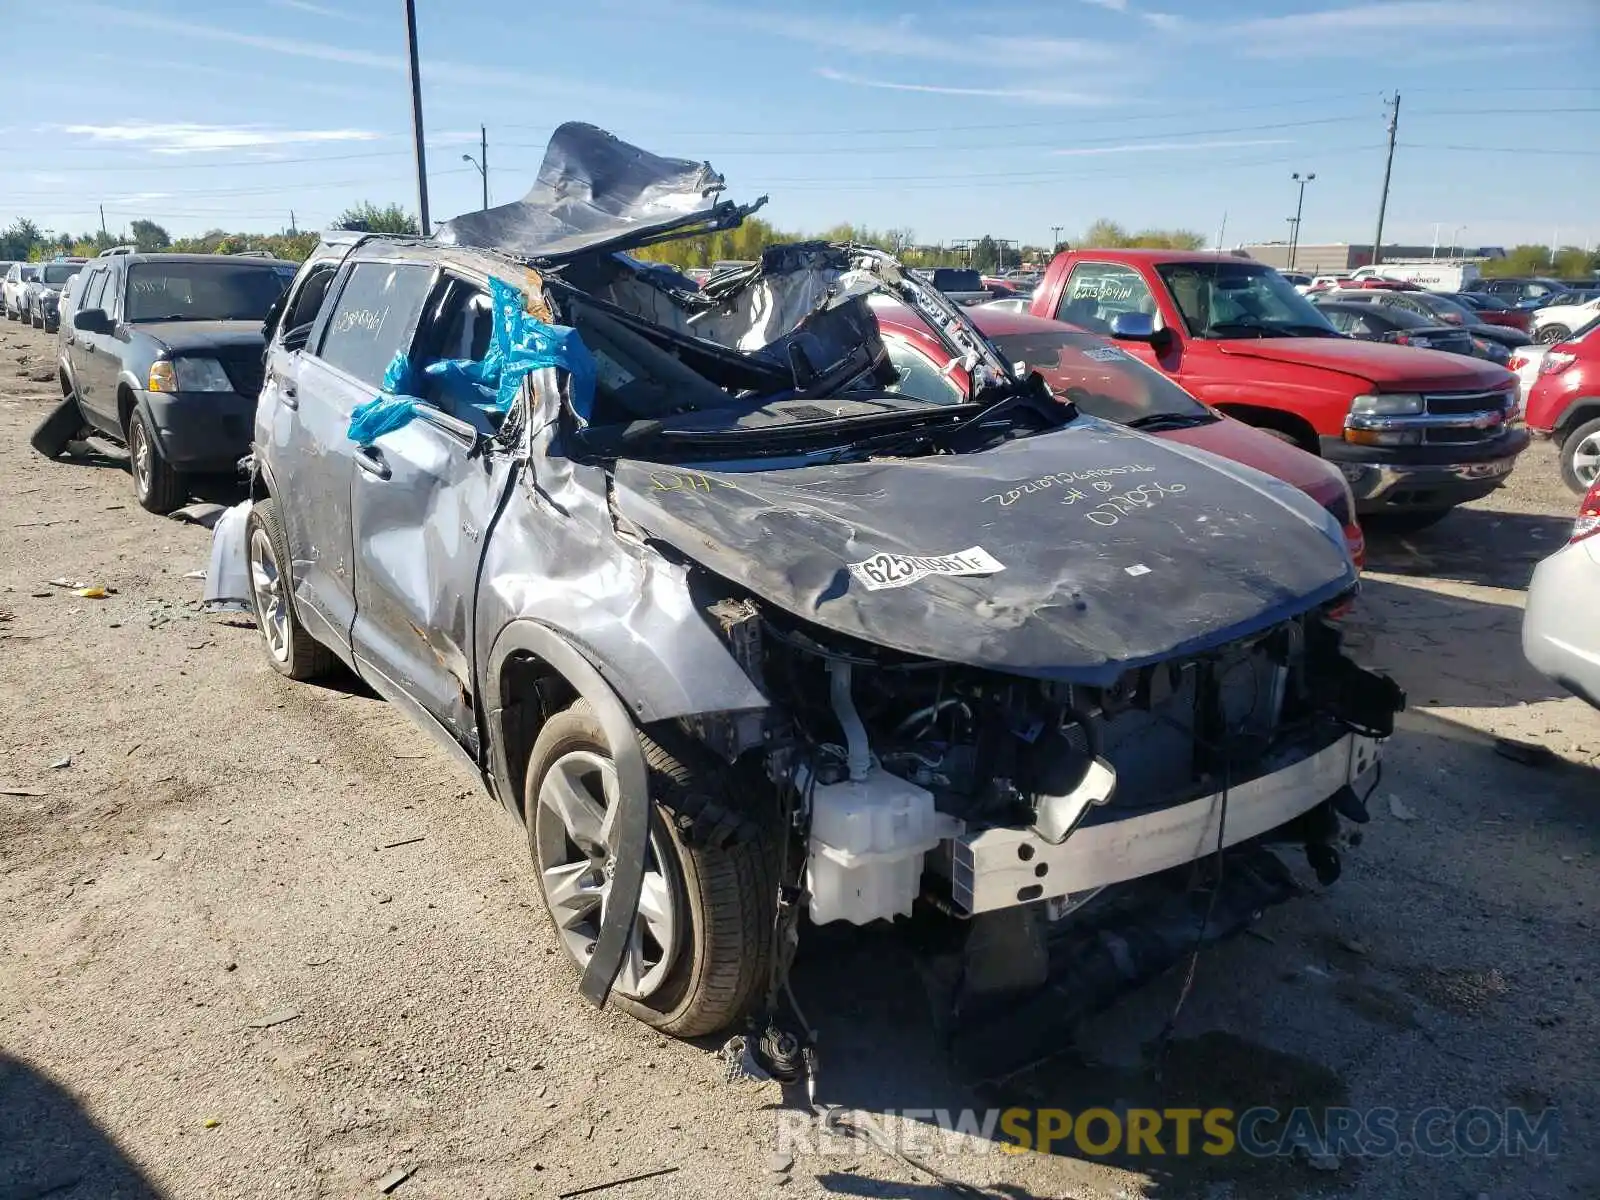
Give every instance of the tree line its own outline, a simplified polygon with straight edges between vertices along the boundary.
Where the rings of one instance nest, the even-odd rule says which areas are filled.
[[[1205,248],[1207,238],[1191,230],[1148,228],[1131,231],[1107,217],[1094,220],[1075,243],[1029,244],[987,236],[948,245],[921,244],[908,228],[880,230],[844,223],[815,234],[781,230],[761,218],[751,218],[735,229],[665,243],[638,251],[638,257],[683,268],[710,267],[722,261],[754,261],[768,245],[808,240],[846,241],[883,248],[911,267],[966,266],[985,272],[1047,262],[1055,253],[1074,244],[1081,248],[1149,248],[1189,250]],[[232,232],[218,228],[194,236],[174,238],[159,223],[136,219],[121,233],[94,231],[77,234],[47,232],[25,217],[0,230],[0,260],[43,260],[59,254],[91,257],[113,246],[131,244],[143,252],[223,253],[260,250],[291,261],[303,261],[317,245],[319,233],[291,230],[276,233]],[[1600,251],[1525,243],[1509,249],[1504,258],[1483,261],[1482,274],[1492,277],[1551,275],[1566,279],[1591,279],[1600,269]],[[366,200],[343,211],[329,228],[379,233],[418,234],[418,219],[398,204],[378,205]]]

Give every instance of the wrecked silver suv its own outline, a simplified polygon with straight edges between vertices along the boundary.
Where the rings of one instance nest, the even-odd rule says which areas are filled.
[[[1360,797],[1402,697],[1343,655],[1334,613],[1357,586],[1340,529],[1320,506],[1267,475],[1085,415],[996,351],[955,306],[878,251],[823,243],[770,248],[759,264],[694,285],[625,251],[736,224],[751,210],[723,201],[709,166],[651,156],[587,125],[561,127],[527,199],[450,222],[434,239],[349,238],[312,256],[275,314],[253,452],[253,505],[218,527],[218,562],[237,546],[270,661],[284,675],[307,679],[342,661],[427,728],[524,821],[547,908],[592,1003],[612,1001],[655,1027],[684,1036],[720,1029],[780,1005],[800,919],[862,923],[924,912],[995,944],[1042,946],[1049,931],[1093,918],[1092,896],[1209,896],[1268,840],[1302,844],[1325,880],[1338,872],[1336,812],[1363,819]],[[900,393],[866,298],[881,291],[917,311],[973,381],[965,401],[939,406]],[[968,964],[968,985],[1042,983],[1010,951]]]

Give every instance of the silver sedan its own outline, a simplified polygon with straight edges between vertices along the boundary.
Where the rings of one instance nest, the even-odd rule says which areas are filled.
[[[1596,484],[1585,497],[1569,543],[1539,564],[1529,586],[1522,633],[1525,657],[1537,670],[1600,709],[1600,484]]]

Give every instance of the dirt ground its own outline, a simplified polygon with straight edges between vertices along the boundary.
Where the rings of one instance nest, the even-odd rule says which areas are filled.
[[[547,1197],[666,1167],[674,1172],[593,1194],[604,1197],[844,1194],[919,1199],[948,1194],[928,1176],[870,1146],[773,1162],[785,1099],[775,1083],[726,1083],[715,1045],[669,1042],[625,1018],[584,1006],[541,912],[522,831],[411,724],[360,688],[290,685],[268,669],[248,621],[197,610],[209,533],[141,510],[116,463],[43,462],[25,440],[54,398],[53,336],[0,324],[0,1100],[0,1200],[379,1196],[387,1183],[398,1198]],[[952,1083],[902,940],[889,931],[822,930],[803,951],[795,986],[822,1038],[821,1100],[875,1112],[997,1106],[1324,1105],[1560,1110],[1559,1154],[1521,1158],[1450,1155],[1302,1161],[1006,1154],[979,1138],[924,1160],[983,1196],[1099,1197],[1600,1197],[1599,953],[1600,716],[1531,673],[1519,655],[1521,592],[1536,559],[1559,544],[1576,508],[1544,449],[1529,453],[1507,488],[1420,536],[1376,542],[1358,623],[1367,661],[1394,673],[1413,700],[1374,800],[1374,817],[1336,886],[1267,913],[1256,931],[1205,953],[1156,1082],[1149,1049],[1177,999],[1181,970],[1122,1001],[1080,1031],[1081,1060],[1044,1067],[980,1096]],[[1520,738],[1552,753],[1532,765],[1496,753],[1494,736]],[[54,579],[113,587],[108,599],[81,599]]]

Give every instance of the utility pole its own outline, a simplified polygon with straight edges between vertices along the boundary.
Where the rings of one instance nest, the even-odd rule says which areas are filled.
[[[420,231],[424,237],[432,234],[429,214],[423,119],[419,72],[415,0],[404,0],[407,34],[416,173],[417,177]]]
[[[1298,239],[1302,217],[1305,186],[1316,178],[1315,173],[1308,173],[1302,177],[1301,173],[1295,172],[1292,176],[1292,180],[1297,182],[1299,186],[1296,214],[1292,221],[1292,235],[1288,261],[1288,266],[1291,270],[1295,267],[1298,245]]]
[[[100,231],[103,239],[108,239],[108,235],[106,227],[103,204],[99,205]]]
[[[1060,225],[1051,226],[1053,237],[1051,248],[1052,255],[1054,254],[1056,247],[1060,245],[1060,231],[1065,227]]]
[[[1376,266],[1381,264],[1383,227],[1392,169],[1401,99],[1401,94],[1397,90],[1391,103],[1385,102],[1389,112],[1387,129],[1388,135],[1387,155],[1372,253],[1371,265]]]
[[[294,210],[291,210],[290,215],[291,219],[289,232],[291,237],[297,235],[297,228]]]
[[[482,209],[486,211],[489,206],[489,200],[487,170],[487,153],[486,128],[480,124],[480,157],[475,159],[472,155],[465,153],[461,156],[463,161],[471,164],[479,171],[482,178]]]

